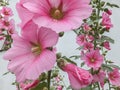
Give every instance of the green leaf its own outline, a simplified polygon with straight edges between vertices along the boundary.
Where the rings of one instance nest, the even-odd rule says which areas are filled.
[[[110,66],[106,64],[102,64],[102,68],[105,70],[109,71],[113,71],[113,70]]]
[[[70,85],[65,89],[67,90],[71,90],[72,89]]]
[[[112,7],[120,8],[119,6],[115,4],[108,3],[105,5]]]
[[[11,72],[9,71],[5,73],[4,72],[3,76],[9,74]]]
[[[47,88],[47,83],[45,82],[43,82],[39,84],[34,88],[30,90],[43,90],[46,86]]]
[[[70,58],[74,58],[75,60],[80,58],[80,55],[75,55],[73,56],[68,57]]]
[[[111,65],[107,65],[113,68],[116,68],[120,70],[120,67],[116,65],[112,64],[109,64]]]
[[[67,61],[73,64],[77,65],[75,62],[65,56],[61,57],[63,58]]]
[[[81,65],[82,68],[85,64],[85,62],[82,62]]]
[[[109,41],[109,42],[114,44],[114,40],[111,38],[107,36],[104,36],[104,34],[101,38],[102,43],[103,42],[105,41]]]

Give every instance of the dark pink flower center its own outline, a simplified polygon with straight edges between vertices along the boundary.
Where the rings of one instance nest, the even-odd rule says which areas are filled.
[[[32,53],[36,55],[40,55],[40,54],[42,50],[41,46],[40,45],[36,45],[31,48]]]
[[[64,14],[62,11],[62,9],[58,8],[52,8],[50,11],[50,16],[54,19],[59,20],[63,18]]]

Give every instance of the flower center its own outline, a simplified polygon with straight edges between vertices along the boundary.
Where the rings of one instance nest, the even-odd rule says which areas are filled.
[[[63,18],[64,15],[63,14],[62,10],[57,8],[52,8],[50,11],[50,16],[53,18],[58,20]]]
[[[33,46],[31,49],[32,53],[36,55],[39,55],[41,53],[42,49],[40,45],[35,45],[37,46]]]
[[[95,59],[92,58],[91,61],[92,63],[95,62]]]

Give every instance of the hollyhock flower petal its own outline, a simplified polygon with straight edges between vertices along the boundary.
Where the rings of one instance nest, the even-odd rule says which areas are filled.
[[[30,68],[27,72],[27,76],[26,74],[27,79],[33,79],[34,80],[37,76],[38,78],[39,74],[41,74],[43,72],[48,71],[52,68],[55,63],[56,59],[56,57],[55,53],[48,50],[44,50],[41,54],[40,57],[39,57],[34,61],[32,62],[29,68]],[[35,74],[32,74],[34,70],[34,73],[37,73]],[[34,67],[35,66],[37,67]]]
[[[37,25],[31,25],[35,23],[30,22],[27,26],[28,27],[24,27],[24,32],[22,32],[21,36],[16,35],[18,34],[12,35],[13,40],[13,44],[12,48],[9,49],[5,54],[4,58],[8,60],[10,60],[8,67],[9,71],[13,72],[16,76],[17,83],[18,82],[24,82],[26,80],[36,80],[42,72],[48,71],[54,66],[56,59],[56,55],[54,51],[48,49],[49,47],[53,47],[57,42],[58,38],[58,34],[51,30],[51,29],[43,27],[42,28],[38,28]],[[28,30],[28,34],[27,32]],[[49,31],[49,35],[48,33]],[[46,40],[47,42],[45,42]],[[48,46],[47,43],[48,42]],[[29,26],[30,25],[32,26]],[[53,35],[55,36],[52,36]]]
[[[23,13],[19,13],[19,17],[21,18],[22,23],[19,25],[22,27],[28,22],[31,20],[34,15],[32,14],[34,13],[32,13],[27,10],[26,11],[26,7],[25,9],[22,4],[25,2],[22,2],[24,0],[20,0],[22,1],[19,3],[16,4],[16,8],[18,12],[22,12]],[[30,0],[28,0],[28,1],[29,1]]]
[[[70,82],[72,88],[76,90],[78,90],[82,88],[86,87],[92,82],[92,78],[93,79],[91,74],[86,70],[82,69],[78,67],[73,64],[66,64],[63,68],[64,71],[68,73],[68,75]]]
[[[38,32],[38,35],[39,39],[38,39],[41,44],[41,45],[43,48],[50,47],[54,46],[57,42],[58,40],[58,34],[57,34],[49,28],[47,28],[41,27]],[[46,33],[43,32],[46,31]]]
[[[88,18],[92,12],[92,7],[89,5],[90,1],[91,0],[85,0],[87,1],[82,0],[78,1],[79,0],[71,0],[73,1],[65,0],[35,0],[35,2],[34,2],[31,0],[30,1],[26,0],[25,2],[20,1],[17,5],[17,9],[20,17],[22,20],[21,27],[22,27],[31,20],[35,23],[40,27],[42,26],[50,28],[55,31],[58,32],[64,31],[68,31],[72,29],[77,29],[82,24],[82,20]],[[21,12],[28,12],[29,16],[31,13],[31,16],[24,18],[26,17],[22,15],[23,13]]]

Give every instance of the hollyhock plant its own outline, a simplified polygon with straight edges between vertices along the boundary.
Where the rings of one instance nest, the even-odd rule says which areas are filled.
[[[8,67],[8,69],[16,75],[17,81],[18,82],[24,82],[26,80],[36,80],[42,72],[48,71],[54,66],[56,59],[56,54],[51,50],[48,48],[53,46],[57,43],[58,39],[58,34],[51,30],[51,29],[43,27],[40,28],[32,22],[28,22],[30,23],[27,23],[26,27],[24,27],[24,29],[21,35],[21,36],[16,35],[12,35],[13,41],[13,47],[11,48],[5,53],[4,58],[8,60],[10,60]]]
[[[118,69],[116,67],[113,71],[108,74],[109,77],[108,77],[111,84],[119,87],[120,85],[120,73]]]
[[[100,67],[101,67],[101,66],[103,62],[103,57],[100,53],[99,50],[90,50],[90,52],[87,52],[84,56],[83,58],[85,62],[87,65],[88,66],[92,68],[97,69]]]
[[[39,27],[44,26],[52,29],[57,32],[68,31],[70,30],[79,28],[82,23],[82,20],[87,18],[91,15],[92,9],[93,8],[89,5],[90,1],[90,0],[59,0],[28,0],[20,0],[19,4],[18,2],[17,5],[17,10],[20,17],[22,21],[21,26],[22,27],[31,20],[39,26]]]
[[[72,88],[76,90],[78,90],[82,88],[86,87],[90,84],[91,84],[93,78],[91,74],[86,70],[80,68],[73,64],[66,64],[66,65],[62,67],[63,71],[67,72],[70,82]]]

